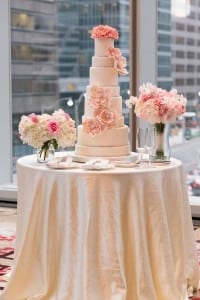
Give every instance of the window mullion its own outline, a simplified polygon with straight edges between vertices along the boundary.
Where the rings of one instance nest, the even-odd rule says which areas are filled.
[[[1,84],[0,93],[0,143],[1,147],[0,154],[0,184],[10,183],[12,179],[12,123],[11,118],[12,114],[11,95],[10,67],[10,5],[9,1],[1,1],[0,20],[0,36],[1,44],[0,67],[1,65],[0,74],[0,80]]]

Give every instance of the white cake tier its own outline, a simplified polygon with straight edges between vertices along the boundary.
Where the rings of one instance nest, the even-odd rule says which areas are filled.
[[[102,147],[90,146],[84,146],[77,144],[75,146],[75,155],[85,156],[92,157],[113,157],[126,156],[130,154],[130,147],[129,145],[125,146],[118,146]]]
[[[86,146],[103,147],[122,146],[126,146],[129,144],[128,141],[128,128],[125,124],[123,127],[109,129],[98,135],[92,136],[88,134],[83,131],[83,127],[84,126],[80,125],[78,127],[78,131],[77,144],[81,146]]]
[[[121,96],[120,95],[120,87],[118,86],[110,87],[112,86],[103,86],[108,89],[109,89],[110,95],[110,96],[115,97]],[[88,85],[86,90],[88,97],[90,94],[91,85]]]
[[[108,50],[110,47],[114,47],[114,40],[112,39],[108,39],[108,38],[106,39],[95,39],[94,42],[95,40],[94,47],[94,52],[95,56],[99,57],[103,56],[107,56],[108,54]]]
[[[90,70],[90,85],[110,86],[117,86],[118,84],[118,73],[116,69],[111,67],[91,67]]]
[[[93,56],[92,59],[92,67],[114,67],[114,59],[111,57],[97,57]]]
[[[113,111],[120,115],[121,117],[122,113],[122,97],[120,96],[116,97],[111,97],[110,101],[109,110]],[[87,96],[86,95],[85,103],[84,114],[85,112],[85,117],[93,117],[94,115],[94,111],[95,109],[90,105],[89,104],[89,100]]]

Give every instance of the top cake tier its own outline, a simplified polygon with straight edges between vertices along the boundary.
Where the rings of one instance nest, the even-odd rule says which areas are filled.
[[[104,39],[95,39],[94,42],[95,40],[94,51],[94,55],[97,57],[107,57],[108,55],[108,50],[109,48],[113,48],[114,46],[114,40],[110,38],[106,38]]]

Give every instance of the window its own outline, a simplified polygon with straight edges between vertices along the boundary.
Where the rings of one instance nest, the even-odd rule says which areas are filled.
[[[188,25],[187,27],[187,31],[190,32],[195,32],[195,26],[193,25]]]
[[[195,40],[192,38],[188,38],[187,41],[187,45],[191,45],[191,46],[195,45]]]
[[[183,37],[176,37],[176,44],[182,44],[182,46],[185,42],[185,38]]]
[[[176,51],[175,54],[176,58],[184,58],[185,56],[185,55],[184,51]]]
[[[186,84],[189,85],[194,85],[195,83],[195,79],[191,78],[189,78],[186,80]]]
[[[194,72],[195,70],[195,65],[187,65],[187,72]]]
[[[184,65],[181,65],[179,64],[175,66],[175,71],[178,72],[183,72],[185,68]]]
[[[176,23],[176,29],[182,31],[186,30],[185,29],[185,25],[181,23]]]
[[[199,93],[200,79],[199,75],[200,67],[198,64],[200,57],[199,47],[200,43],[198,34],[196,32],[200,33],[200,16],[199,12],[200,6],[200,0],[188,1],[190,4],[190,12],[188,12],[187,1],[181,7],[183,16],[179,16],[180,10],[172,14],[170,6],[168,9],[165,7],[164,0],[159,0],[158,14],[160,9],[165,10],[167,14],[170,12],[171,17],[169,26],[172,30],[165,29],[164,34],[169,34],[171,37],[171,51],[164,50],[162,55],[168,55],[171,59],[171,72],[165,79],[162,73],[159,71],[162,66],[162,62],[159,57],[160,53],[158,47],[158,84],[162,79],[162,84],[170,89],[175,88],[187,98],[186,114],[170,126],[176,129],[176,136],[172,131],[170,136],[172,156],[180,158],[188,175],[188,191],[191,196],[200,196],[200,189],[199,192],[194,191],[189,179],[194,180],[195,169],[200,175],[199,160],[199,151],[195,145],[199,144],[200,134],[200,98]],[[189,151],[191,159],[187,160],[186,156],[188,151]],[[159,20],[158,22],[158,41],[159,39]],[[186,144],[189,149],[184,151]],[[173,5],[174,0],[172,0],[170,5]],[[173,141],[176,141],[174,146]],[[191,115],[193,119],[191,121]]]
[[[175,84],[178,86],[183,86],[185,81],[184,80],[183,78],[179,78],[175,79]]]
[[[187,58],[192,59],[196,58],[195,57],[195,52],[188,51],[187,54]]]
[[[0,178],[0,182],[9,182],[16,178],[11,178],[11,174],[15,171],[15,163],[18,157],[32,152],[31,147],[22,144],[18,135],[18,125],[22,114],[28,114],[32,112],[40,113],[50,109],[53,110],[59,107],[60,101],[63,97],[71,97],[74,103],[78,100],[85,91],[88,83],[89,70],[93,53],[93,42],[90,38],[88,33],[91,28],[97,24],[105,23],[117,28],[120,33],[120,37],[115,46],[120,48],[123,54],[128,60],[128,69],[130,64],[129,53],[129,19],[128,17],[130,6],[129,0],[125,0],[119,4],[110,0],[106,1],[81,1],[79,4],[71,0],[65,2],[52,0],[48,1],[39,0],[35,1],[26,1],[26,5],[19,0],[10,0],[10,8],[8,3],[2,4],[1,17],[3,24],[8,24],[9,10],[10,12],[10,24],[12,45],[11,50],[11,86],[9,89],[9,75],[5,71],[9,72],[9,65],[5,58],[9,52],[9,28],[7,28],[7,39],[4,37],[6,30],[2,29],[3,40],[7,42],[4,53],[4,60],[7,64],[4,70],[4,76],[7,74],[7,86],[5,83],[5,89],[6,99],[10,99],[7,91],[12,92],[11,103],[7,100],[7,105],[1,111],[8,112],[13,111],[10,127],[8,125],[6,135],[9,139],[3,144],[7,144],[7,153],[9,153],[8,149],[12,149],[12,154],[7,155],[8,160],[5,169],[9,170],[7,175]],[[119,81],[121,92],[123,99],[128,99],[129,84],[130,80],[129,75],[123,78],[119,76]],[[123,107],[125,121],[129,123],[129,110]],[[84,107],[82,101],[79,106],[79,123],[82,116]],[[75,111],[74,106],[68,107],[68,111],[73,118],[75,118]],[[9,113],[7,113],[8,119],[7,125],[9,124]],[[12,130],[12,142],[10,134]],[[80,23],[76,23],[78,19]],[[3,61],[1,66],[4,66]]]

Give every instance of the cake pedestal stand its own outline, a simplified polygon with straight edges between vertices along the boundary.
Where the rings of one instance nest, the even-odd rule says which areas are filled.
[[[92,159],[98,158],[105,159],[112,161],[126,161],[135,162],[138,158],[138,153],[134,152],[132,152],[128,155],[124,156],[117,156],[109,157],[105,156],[100,157],[90,156],[84,156],[76,155],[73,151],[72,154],[72,158],[74,162],[79,162],[84,163]]]

